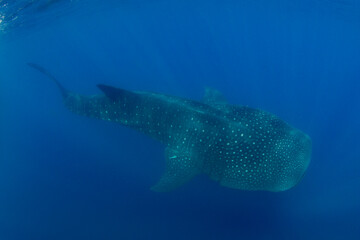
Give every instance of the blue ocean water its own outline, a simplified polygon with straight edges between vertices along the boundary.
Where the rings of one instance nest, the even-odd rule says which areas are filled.
[[[360,2],[355,0],[239,0],[195,0],[191,1],[169,0],[128,0],[124,1],[76,0],[0,0],[0,240],[57,239],[299,239],[360,239],[360,106]],[[132,90],[150,91],[201,100],[205,87],[210,86],[222,92],[230,103],[258,108],[271,112],[305,132],[312,138],[313,150],[311,163],[302,181],[293,189],[280,193],[242,191],[225,188],[201,175],[177,190],[167,193],[152,192],[148,189],[157,182],[165,167],[164,148],[161,144],[139,133],[116,124],[74,115],[65,108],[58,90],[54,84],[27,66],[26,62],[35,62],[45,67],[70,90],[85,94],[98,94],[96,84],[101,83]]]

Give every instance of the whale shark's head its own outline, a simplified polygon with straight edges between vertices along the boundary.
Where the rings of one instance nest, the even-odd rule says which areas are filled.
[[[29,66],[41,72],[53,81],[58,87],[64,99],[64,102],[68,109],[78,114],[103,120],[116,122],[143,132],[167,145],[166,152],[166,170],[162,177],[156,185],[151,188],[155,191],[169,191],[183,184],[199,173],[204,172],[224,186],[237,189],[250,190],[282,191],[292,188],[301,180],[310,162],[311,148],[311,140],[307,135],[295,129],[274,115],[261,110],[242,106],[229,105],[218,91],[207,89],[203,102],[199,102],[168,95],[144,92],[134,92],[99,84],[99,88],[105,95],[84,96],[69,92],[61,85],[57,79],[41,66],[28,62]]]
[[[285,140],[280,140],[277,146],[276,153],[281,161],[278,163],[280,164],[279,171],[275,180],[276,184],[274,184],[270,191],[283,191],[291,188],[298,184],[303,177],[310,162],[311,154],[311,140],[309,136],[299,130],[293,129]]]

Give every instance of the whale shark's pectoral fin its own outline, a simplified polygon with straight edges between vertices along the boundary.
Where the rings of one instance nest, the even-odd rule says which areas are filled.
[[[199,163],[195,156],[190,152],[186,151],[181,151],[169,148],[166,148],[166,168],[165,172],[157,184],[152,187],[151,186],[151,190],[159,192],[165,192],[170,191],[182,185],[192,179],[196,175],[200,172]]]
[[[219,110],[223,110],[225,109],[227,104],[228,104],[225,98],[222,93],[215,89],[210,88],[206,87],[208,88],[205,88],[205,94],[203,98],[203,102],[206,104],[211,106]]]

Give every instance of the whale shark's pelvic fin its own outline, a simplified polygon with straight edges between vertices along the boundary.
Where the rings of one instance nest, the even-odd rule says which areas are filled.
[[[200,164],[195,156],[191,152],[178,150],[168,147],[165,152],[166,158],[166,168],[165,172],[157,184],[152,187],[151,190],[159,192],[165,192],[170,191],[182,185],[192,179],[196,175],[200,172]]]
[[[68,91],[61,85],[57,79],[44,68],[41,66],[37,64],[33,63],[27,63],[27,65],[39,71],[55,82],[55,83],[58,87],[60,89],[61,93],[64,98],[68,95]]]

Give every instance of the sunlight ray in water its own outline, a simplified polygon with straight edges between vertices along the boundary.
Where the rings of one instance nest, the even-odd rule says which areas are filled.
[[[15,1],[0,0],[0,32],[5,33],[12,32],[21,29],[27,29],[31,27],[36,26],[47,24],[52,20],[64,15],[65,15],[73,10],[73,7],[78,0],[21,0]]]
[[[152,2],[150,1],[135,0],[127,1],[123,1],[109,0],[105,1],[95,0],[85,0],[81,1],[77,0],[0,0],[0,33],[7,33],[16,31],[20,29],[28,29],[32,27],[45,25],[51,23],[53,20],[68,14],[73,13],[79,14],[79,11],[87,11],[90,4],[96,6],[95,11],[99,11],[99,5],[106,5],[111,8],[120,5],[126,5],[131,2],[134,6],[141,2]],[[360,9],[360,5],[356,1],[346,0],[318,0],[314,1],[304,0],[295,0],[287,3],[284,5],[292,6],[300,11],[303,11],[300,9],[306,9],[317,12],[321,12],[325,14],[329,14],[337,18],[359,21],[358,13]],[[265,1],[258,1],[258,6],[266,5]]]

